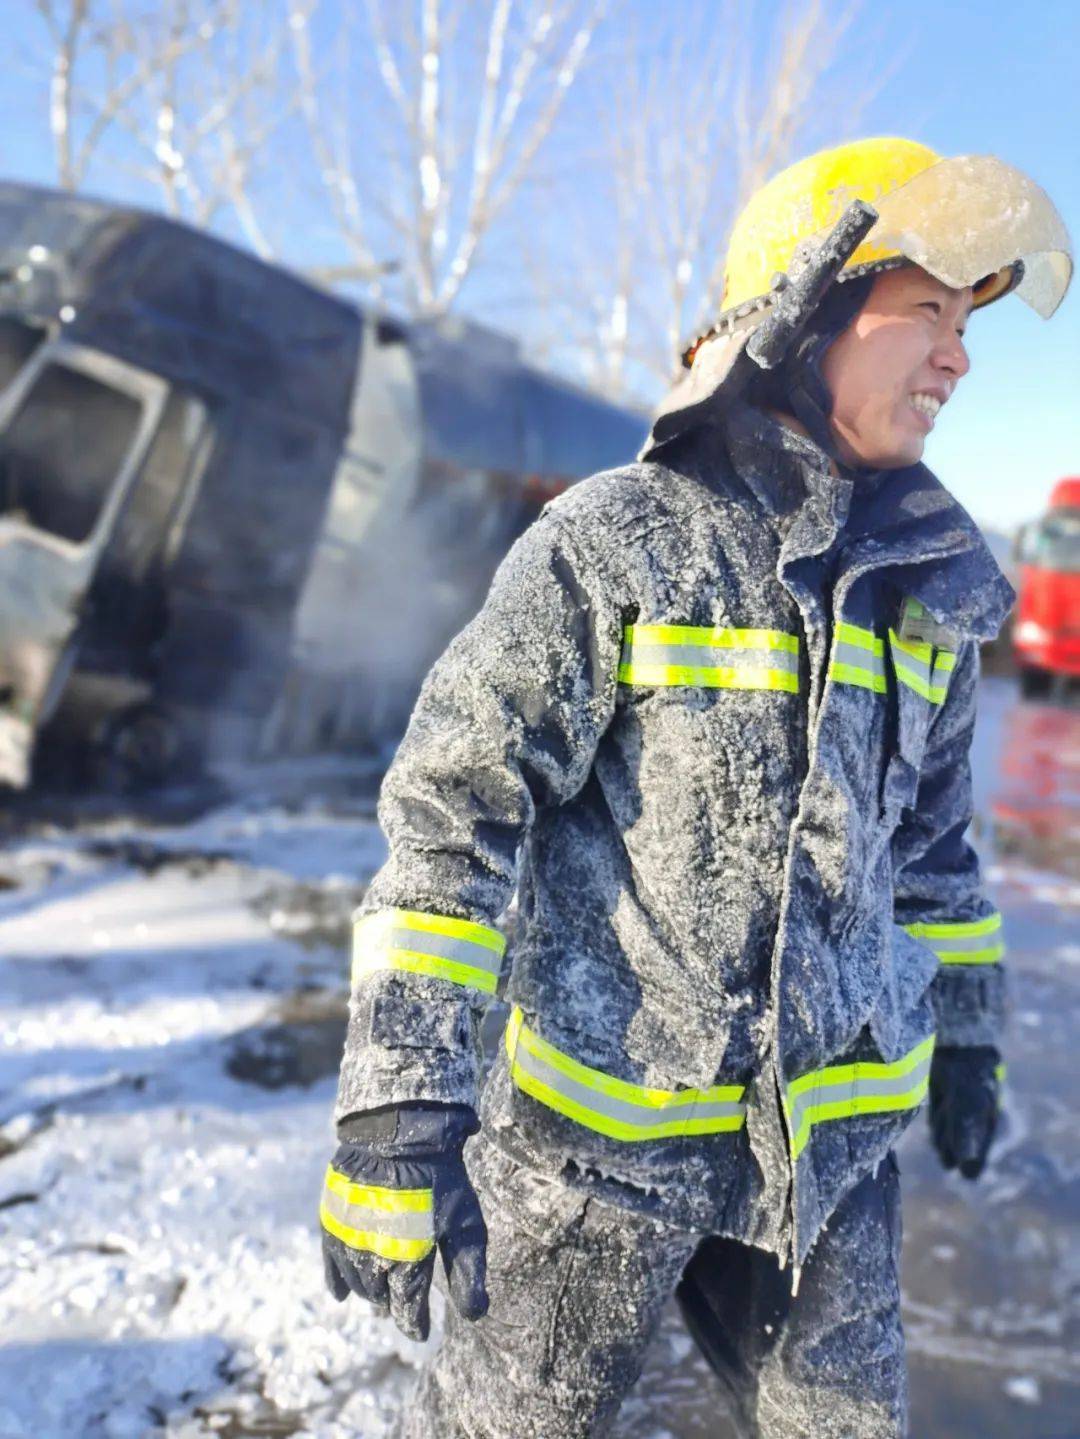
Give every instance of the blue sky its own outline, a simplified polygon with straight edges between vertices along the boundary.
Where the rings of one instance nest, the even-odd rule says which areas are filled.
[[[1024,7],[998,0],[980,4],[919,0],[864,2],[846,53],[802,150],[860,133],[905,134],[946,153],[993,153],[1028,172],[1049,191],[1076,240],[1080,235],[1080,82],[1075,57],[1080,51],[1080,4],[1057,0]],[[1038,512],[1057,477],[1080,472],[1080,283],[1050,322],[1043,322],[1014,296],[976,316],[968,333],[972,367],[931,436],[926,459],[981,523],[1005,529]],[[53,177],[40,72],[40,24],[29,4],[6,7],[12,55],[0,101],[0,174],[48,183]],[[853,128],[844,113],[847,96],[864,92],[884,58],[888,76]],[[626,9],[648,23],[655,0],[627,0]],[[755,24],[766,27],[778,7],[758,5]],[[667,20],[683,0],[664,0]]]

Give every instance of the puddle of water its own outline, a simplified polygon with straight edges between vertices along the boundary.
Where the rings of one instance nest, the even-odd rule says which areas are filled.
[[[1072,877],[1080,877],[1080,705],[1031,703],[1016,700],[1003,716],[997,767],[997,784],[991,806],[995,847],[1003,858],[1019,857],[1041,869],[1048,869]]]

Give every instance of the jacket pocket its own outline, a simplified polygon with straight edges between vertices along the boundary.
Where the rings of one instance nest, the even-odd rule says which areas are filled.
[[[468,1004],[460,999],[433,1001],[415,998],[394,987],[371,996],[369,1034],[371,1041],[389,1048],[427,1049],[460,1052],[470,1044]]]

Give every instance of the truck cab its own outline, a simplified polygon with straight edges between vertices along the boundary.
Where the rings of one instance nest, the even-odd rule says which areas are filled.
[[[1047,513],[1021,530],[1016,545],[1020,571],[1018,608],[1014,632],[1014,646],[1024,694],[1033,696],[1048,693],[1056,681],[1080,679],[1080,476],[1061,480],[1053,489]]]

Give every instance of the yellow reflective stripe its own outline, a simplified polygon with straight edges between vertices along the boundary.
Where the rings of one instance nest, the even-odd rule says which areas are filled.
[[[785,1086],[784,1101],[789,1123],[792,1158],[797,1158],[805,1147],[815,1124],[845,1118],[906,1110],[917,1107],[925,1097],[929,1080],[929,1070],[935,1039],[931,1036],[896,1062],[861,1061],[829,1067],[801,1077]]]
[[[983,936],[1000,930],[1002,926],[1002,917],[999,911],[977,921],[915,922],[904,927],[917,938],[962,938]]]
[[[770,629],[665,625],[627,625],[624,630],[624,641],[630,644],[676,645],[685,644],[718,648],[761,649],[772,649],[798,654],[798,636]]]
[[[798,692],[799,636],[770,629],[669,625],[631,625],[624,628],[622,651],[617,676],[621,684],[654,687],[672,686]]]
[[[384,1259],[403,1262],[415,1262],[423,1259],[434,1247],[434,1239],[400,1239],[373,1231],[356,1228],[342,1223],[323,1203],[320,1207],[320,1222],[325,1229],[350,1247],[372,1252]]]
[[[932,660],[933,651],[931,645],[927,643],[901,639],[895,631],[890,629],[889,633],[892,646],[894,650],[899,650],[917,661],[929,665]]]
[[[955,656],[946,651],[938,651],[936,660],[934,650],[928,643],[907,641],[900,638],[894,630],[890,629],[889,634],[894,670],[898,680],[913,690],[930,703],[940,705],[946,697],[948,686],[947,676],[955,665]],[[903,657],[911,660],[911,664],[904,664]]]
[[[950,652],[938,651],[935,656],[931,687],[932,702],[938,704],[942,703],[947,695],[949,678],[955,666],[956,656]]]
[[[657,1109],[701,1098],[736,1101],[742,1098],[744,1087],[735,1085],[673,1091],[637,1085],[585,1065],[558,1049],[525,1026],[521,1009],[515,1005],[507,1031],[507,1040],[522,1043],[531,1051],[541,1056],[555,1069],[586,1084],[591,1088],[619,1099]]]
[[[1005,945],[1001,937],[1002,919],[1000,913],[995,913],[981,920],[949,922],[916,922],[902,926],[913,937],[926,943],[942,964],[983,964],[999,962],[1005,955]]]
[[[328,1188],[348,1203],[391,1213],[423,1213],[433,1211],[433,1192],[430,1187],[415,1189],[394,1189],[357,1183],[330,1166],[325,1177],[325,1183]]]
[[[871,1080],[888,1078],[904,1074],[917,1067],[920,1061],[932,1051],[936,1037],[930,1036],[914,1049],[896,1061],[856,1061],[851,1063],[831,1066],[807,1074],[785,1085],[788,1098],[793,1098],[812,1088],[852,1081],[862,1078]]]
[[[492,994],[497,990],[497,978],[489,973],[464,964],[410,951],[396,949],[388,956],[367,954],[357,959],[352,968],[353,984],[374,972],[390,969],[429,976]]]
[[[894,670],[898,679],[914,691],[921,697],[931,703],[940,703],[944,696],[944,690],[940,691],[939,697],[935,699],[935,692],[931,686],[922,676],[899,663],[894,660]]]
[[[744,1088],[740,1086],[715,1086],[707,1089],[663,1090],[632,1084],[579,1062],[550,1044],[526,1026],[520,1009],[515,1006],[506,1030],[505,1041],[513,1084],[539,1102],[589,1129],[615,1139],[629,1142],[670,1137],[710,1134],[738,1130],[745,1124]]]
[[[766,669],[746,669],[730,667],[699,668],[690,666],[656,665],[622,662],[618,668],[618,679],[621,683],[655,687],[686,686],[743,690],[765,690],[798,693],[798,674]]]
[[[869,689],[877,693],[886,693],[888,688],[884,664],[885,642],[868,629],[841,621],[835,629],[833,655],[829,667],[829,678],[836,682]],[[956,656],[952,652],[933,649],[929,644],[901,639],[893,629],[889,633],[894,671],[898,680],[913,690],[930,703],[940,705],[947,695],[948,678],[955,666]],[[858,651],[866,652],[868,659],[864,664]]]
[[[365,917],[357,922],[357,928],[377,921],[384,925],[396,925],[423,933],[443,935],[487,948],[502,956],[506,947],[506,939],[498,930],[467,920],[425,912],[397,909],[387,909]]]
[[[319,1219],[325,1229],[350,1247],[371,1252],[389,1260],[415,1262],[424,1258],[434,1246],[433,1192],[431,1188],[395,1189],[356,1182],[330,1165],[326,1172]]]
[[[354,926],[352,976],[354,985],[372,972],[395,969],[429,976],[495,994],[507,941],[497,930],[474,922],[425,912],[392,909],[361,917]]]
[[[919,675],[898,663],[894,663],[894,669],[898,679],[926,700],[935,705],[940,705],[947,696],[947,686],[929,684]]]
[[[1003,1062],[995,1066],[994,1076],[998,1084],[997,1106],[999,1110],[1003,1110],[1005,1101],[1004,1090],[1005,1082],[1007,1074],[1007,1065]]]
[[[868,629],[843,621],[836,625],[833,648],[827,675],[833,682],[864,688],[880,694],[887,693],[887,680],[884,664],[884,641]]]
[[[850,623],[841,621],[836,626],[835,638],[841,642],[851,644],[859,648],[865,649],[878,656],[884,656],[884,641],[875,635],[873,631]]]
[[[875,673],[867,669],[840,662],[834,661],[829,666],[829,675],[834,681],[869,689],[882,694],[887,692],[887,677],[883,674]]]

